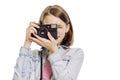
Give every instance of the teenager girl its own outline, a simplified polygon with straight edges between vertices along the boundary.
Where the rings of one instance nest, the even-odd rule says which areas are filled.
[[[83,62],[84,56],[84,54],[81,48],[70,48],[70,47],[73,43],[73,27],[70,19],[69,16],[65,10],[61,7],[57,5],[52,5],[54,6],[49,6],[44,9],[40,17],[40,19],[38,23],[36,22],[31,22],[26,30],[26,36],[24,44],[20,49],[19,56],[16,63],[15,67],[13,80],[51,80],[77,80],[78,75],[80,71]],[[49,39],[43,38],[37,35],[37,31],[36,28],[40,28],[39,24],[57,24],[57,39],[54,39],[50,33],[49,31],[47,34],[47,35]],[[45,49],[38,50],[34,50],[32,51],[30,47],[32,42],[36,43],[37,44],[41,47],[41,46],[45,48]],[[41,72],[41,61],[40,57],[42,53],[43,55],[43,64],[42,74]],[[31,36],[32,33],[35,37]],[[41,73],[42,75],[42,79],[41,78]]]

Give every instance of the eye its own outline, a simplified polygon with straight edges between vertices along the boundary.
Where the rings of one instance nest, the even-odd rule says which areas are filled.
[[[62,29],[64,27],[61,25],[57,25],[57,28]]]

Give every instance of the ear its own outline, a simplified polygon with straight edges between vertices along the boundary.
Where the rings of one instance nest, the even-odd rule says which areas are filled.
[[[68,32],[70,28],[70,24],[67,24],[66,29],[65,33],[66,32],[67,33]]]

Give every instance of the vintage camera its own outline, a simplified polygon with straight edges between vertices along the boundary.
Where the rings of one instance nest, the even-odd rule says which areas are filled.
[[[57,24],[39,24],[40,28],[36,28],[37,32],[37,36],[38,35],[43,38],[49,39],[47,35],[48,32],[50,32],[50,34],[54,37],[52,38],[57,39]],[[32,37],[36,37],[33,35],[32,33]]]

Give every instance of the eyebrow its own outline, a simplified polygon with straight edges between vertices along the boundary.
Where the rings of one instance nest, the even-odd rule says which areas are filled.
[[[60,26],[62,26],[64,25],[58,24],[56,25]]]

